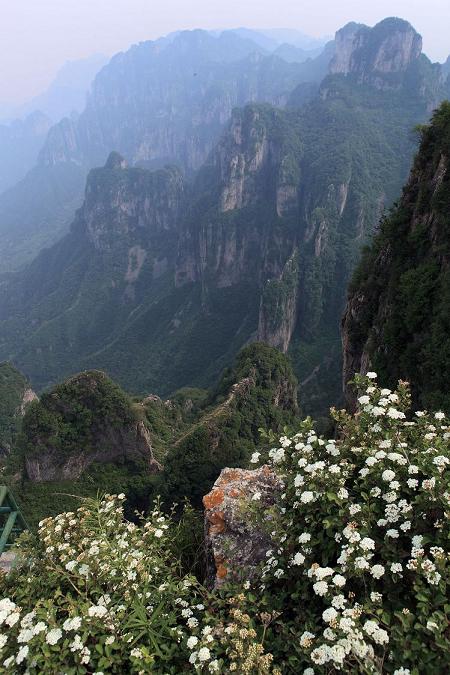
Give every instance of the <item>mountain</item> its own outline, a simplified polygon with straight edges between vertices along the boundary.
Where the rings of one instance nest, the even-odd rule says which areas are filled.
[[[0,364],[0,457],[7,456],[11,450],[21,426],[22,418],[29,403],[37,398],[32,390],[26,378],[15,368],[10,364],[4,362]]]
[[[160,168],[167,163],[176,164],[190,175],[202,165],[227,123],[234,107],[243,105],[250,101],[263,101],[278,105],[285,105],[293,89],[304,81],[323,77],[323,67],[317,68],[313,59],[304,64],[289,63],[269,54],[253,42],[227,31],[215,38],[205,31],[180,32],[171,38],[142,43],[114,57],[96,77],[82,115],[66,118],[51,128],[37,164],[23,180],[5,195],[0,195],[0,272],[16,269],[44,247],[53,243],[68,226],[75,210],[82,202],[82,188],[89,169],[104,164],[111,150],[117,150],[133,165],[149,168]]]
[[[442,68],[444,76],[448,78],[450,74],[450,56],[449,56],[444,64],[442,64]]]
[[[402,53],[420,40],[405,21],[389,20],[373,29],[378,40],[377,54],[389,53],[389,65],[375,58],[363,73],[360,59],[350,59],[350,72],[329,74],[323,81],[317,96],[301,108],[280,109],[256,104],[234,112],[231,123],[191,184],[175,167],[155,171],[127,166],[120,156],[114,153],[103,168],[90,172],[84,203],[66,237],[42,254],[21,273],[0,287],[1,357],[13,360],[39,389],[81,369],[102,368],[135,393],[154,391],[165,397],[183,385],[210,386],[244,344],[259,339],[291,354],[301,385],[304,410],[321,415],[340,395],[340,321],[348,282],[361,249],[386,206],[396,199],[408,172],[415,144],[410,129],[425,119],[440,94],[441,73],[414,46],[408,66],[387,49],[393,40]],[[337,63],[343,63],[348,43],[337,34]],[[351,26],[344,29],[343,36],[363,30]],[[392,71],[391,61],[402,64],[399,74]],[[406,47],[397,36],[403,33]]]
[[[75,112],[80,112],[84,109],[88,93],[95,76],[108,62],[108,57],[101,54],[95,54],[86,58],[73,61],[67,61],[58,72],[47,90],[18,107],[15,111],[15,116],[20,118],[31,114],[35,111],[39,111],[47,116],[54,123]]]
[[[126,492],[131,515],[134,508],[146,508],[157,494],[162,494],[169,503],[189,497],[195,505],[200,505],[204,490],[209,491],[222,468],[230,464],[245,466],[260,440],[260,427],[281,430],[286,424],[294,422],[297,414],[297,384],[287,357],[266,345],[254,344],[243,350],[233,365],[210,392],[191,389],[180,390],[168,401],[153,395],[134,401],[101,371],[87,371],[77,374],[46,392],[26,410],[22,431],[7,462],[5,475],[33,523],[50,513],[58,513],[62,505],[71,509],[77,502],[71,495],[95,495],[100,491]]]
[[[51,124],[50,119],[39,111],[31,114],[23,120],[16,120],[12,123],[0,125],[0,155],[2,159],[0,167],[0,193],[12,186],[24,177],[25,175],[35,164]]]
[[[355,403],[347,383],[353,373],[375,369],[381,379],[389,385],[394,385],[399,378],[412,382],[415,403],[423,408],[441,408],[450,410],[448,383],[450,375],[450,159],[450,103],[444,102],[434,114],[429,125],[421,128],[421,143],[410,176],[399,201],[387,218],[381,222],[380,230],[365,253],[352,281],[343,323],[344,367],[344,384],[349,402]]]

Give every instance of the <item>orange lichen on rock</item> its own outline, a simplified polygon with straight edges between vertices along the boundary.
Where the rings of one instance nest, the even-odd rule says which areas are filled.
[[[225,515],[223,511],[216,511],[208,514],[207,518],[210,524],[209,529],[209,534],[218,534],[222,533],[225,529]]]
[[[226,566],[223,564],[219,564],[216,569],[216,575],[218,579],[224,579],[227,575],[228,571]]]
[[[203,497],[203,504],[206,509],[211,509],[219,505],[223,502],[224,498],[224,491],[219,488],[214,488],[210,493]]]

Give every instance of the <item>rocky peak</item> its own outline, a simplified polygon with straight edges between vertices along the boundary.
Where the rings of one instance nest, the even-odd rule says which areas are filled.
[[[390,80],[389,76],[402,74],[420,57],[422,49],[422,38],[407,21],[396,18],[387,18],[382,21],[372,28],[352,22],[336,33],[335,48],[335,55],[330,63],[330,74],[354,75],[358,81],[373,84],[379,88],[395,86],[396,82]]]
[[[147,247],[153,237],[165,232],[174,232],[177,226],[183,194],[183,178],[181,172],[174,167],[153,171],[128,167],[126,162],[118,152],[112,152],[103,168],[92,170],[88,175],[84,203],[72,227],[84,231],[89,241],[98,250],[108,250],[126,247]]]
[[[42,395],[40,402],[25,415],[20,450],[24,459],[24,475],[33,482],[72,479],[78,479],[91,464],[126,461],[139,464],[150,473],[157,473],[162,469],[154,457],[149,432],[137,415],[127,395],[101,371],[87,371],[76,375]]]
[[[113,170],[116,169],[124,169],[128,167],[126,160],[116,151],[112,151],[109,156],[105,164],[105,169]]]

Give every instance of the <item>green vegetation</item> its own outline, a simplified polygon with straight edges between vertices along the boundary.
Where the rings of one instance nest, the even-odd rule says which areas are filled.
[[[208,493],[223,467],[247,467],[251,455],[259,443],[261,428],[283,429],[286,425],[293,425],[297,412],[297,383],[290,364],[284,355],[267,345],[254,343],[243,349],[238,355],[235,366],[226,371],[217,387],[212,392],[205,408],[195,423],[175,441],[168,451],[164,463],[162,490],[167,502],[180,500],[187,497],[195,507],[201,506],[202,497]]]
[[[430,125],[420,129],[422,139],[409,182],[399,203],[381,224],[380,231],[365,254],[350,286],[350,303],[354,294],[363,295],[364,301],[358,314],[349,324],[349,334],[356,351],[362,351],[365,344],[374,366],[387,382],[392,383],[401,378],[411,380],[415,401],[422,406],[450,410],[448,383],[450,374],[450,271],[448,263],[450,252],[450,173],[449,169],[450,141],[450,103],[445,102],[434,114]]]
[[[296,380],[286,356],[264,344],[251,344],[240,352],[234,367],[226,370],[218,385],[211,391],[184,388],[166,402],[154,396],[134,401],[101,371],[82,372],[44,393],[39,402],[32,403],[26,412],[21,433],[7,462],[5,478],[12,485],[26,517],[33,526],[45,516],[76,508],[77,496],[94,497],[105,492],[125,493],[127,497],[127,516],[132,517],[134,510],[146,510],[155,495],[162,495],[166,505],[189,499],[195,507],[200,507],[202,498],[211,488],[223,466],[245,466],[260,440],[260,428],[269,427],[278,430],[295,422],[297,412]],[[143,423],[148,432],[148,439],[143,438],[137,427]],[[163,470],[155,464],[155,459],[163,466]]]
[[[0,453],[9,452],[21,426],[23,398],[25,391],[29,386],[25,377],[15,368],[9,363],[0,363]]]

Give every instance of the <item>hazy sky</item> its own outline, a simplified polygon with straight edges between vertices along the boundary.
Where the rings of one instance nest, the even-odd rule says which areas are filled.
[[[399,16],[410,21],[424,38],[424,51],[434,60],[444,60],[450,53],[450,0],[188,0],[0,0],[0,102],[19,102],[39,93],[46,87],[64,61],[88,56],[96,52],[110,54],[125,49],[132,43],[154,38],[175,30],[197,28],[228,28],[242,26],[260,28],[291,27],[313,36],[330,35],[347,22],[353,20],[371,25],[388,16]]]

